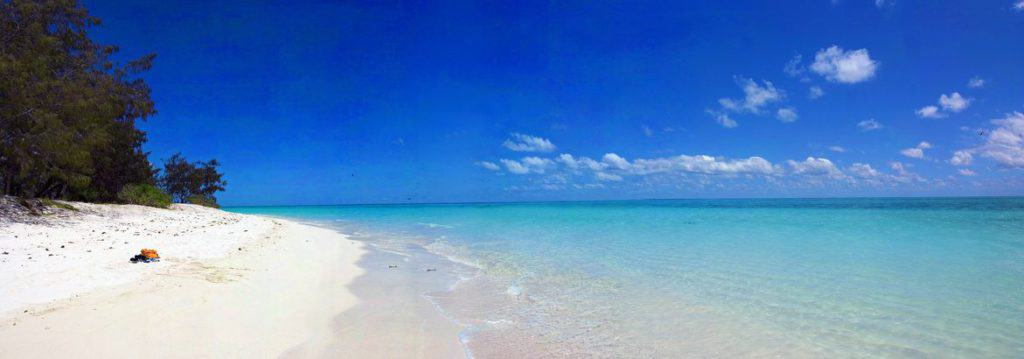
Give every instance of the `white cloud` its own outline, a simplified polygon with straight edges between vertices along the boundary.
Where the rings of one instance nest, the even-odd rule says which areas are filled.
[[[540,137],[532,136],[519,133],[511,133],[511,138],[504,141],[503,146],[513,151],[522,152],[550,152],[556,149],[555,145],[548,140]]]
[[[730,117],[730,113],[749,114],[761,115],[765,113],[773,113],[765,110],[771,105],[785,100],[786,96],[785,92],[776,88],[772,82],[763,80],[760,84],[753,80],[740,77],[735,77],[736,84],[744,91],[744,97],[740,99],[728,98],[718,98],[719,109],[706,109],[707,114],[712,116],[715,121],[726,128],[735,128],[739,123]],[[777,109],[775,111],[777,117],[784,122],[791,122],[796,119],[795,109],[788,107],[781,110]]]
[[[617,168],[623,170],[629,169],[630,165],[630,162],[614,153],[608,153],[603,156],[602,161],[612,167]]]
[[[642,125],[642,127],[641,128],[646,137],[653,137],[654,134],[650,127],[646,125]]]
[[[796,54],[791,60],[787,62],[783,69],[786,74],[792,77],[798,77],[802,75],[805,71],[801,64],[802,60],[802,55]]]
[[[970,104],[971,100],[963,98],[957,91],[948,96],[944,94],[940,95],[939,103],[944,110],[955,112],[959,112],[967,108]]]
[[[845,176],[830,160],[823,158],[808,157],[803,161],[799,162],[792,160],[788,160],[787,163],[795,174],[814,176],[826,176],[830,178],[837,179],[845,178]]]
[[[729,117],[727,113],[716,111],[709,110],[706,112],[713,116],[716,122],[722,126],[726,128],[734,128],[738,126],[737,122]]]
[[[573,169],[579,169],[580,165],[579,161],[569,154],[560,154],[556,160],[564,165],[568,168]]]
[[[606,173],[604,172],[596,172],[595,175],[598,180],[603,181],[615,181],[613,182],[622,181],[623,177],[618,175]]]
[[[950,163],[956,166],[961,166],[970,165],[973,161],[973,156],[970,151],[964,150],[959,150],[954,152],[954,153],[950,160]]]
[[[501,159],[500,162],[505,165],[507,170],[511,173],[518,174],[526,174],[530,172],[528,168],[517,161],[505,159]]]
[[[901,154],[907,157],[920,159],[924,157],[924,154],[922,149],[916,148],[908,148],[900,151]]]
[[[808,157],[801,161],[789,160],[779,166],[759,156],[734,159],[704,155],[683,155],[629,160],[615,153],[608,152],[597,160],[586,157],[563,153],[553,157],[527,156],[520,159],[502,159],[493,162],[479,161],[474,164],[497,173],[503,169],[513,174],[530,175],[529,185],[515,187],[525,190],[530,188],[561,189],[603,187],[602,183],[623,181],[631,177],[644,177],[635,184],[648,185],[662,183],[693,183],[701,186],[716,185],[712,176],[718,176],[724,179],[743,181],[759,178],[768,183],[778,183],[791,175],[793,180],[806,181],[811,184],[819,185],[828,180],[854,185],[861,182],[870,184],[924,182],[923,178],[905,170],[904,164],[897,162],[889,163],[895,175],[884,174],[864,163],[855,163],[843,171],[827,158]],[[913,149],[923,151],[932,147],[928,142],[921,142]],[[845,152],[846,148],[830,145],[829,150],[835,152]],[[1024,129],[1024,115],[1016,114],[1020,119]],[[1005,121],[993,121],[1002,125]]]
[[[901,154],[907,157],[920,159],[924,158],[924,150],[932,148],[931,144],[925,141],[921,141],[916,147],[904,149],[900,151]]]
[[[1013,5],[1013,8],[1018,11],[1024,11],[1024,0],[1020,0]]]
[[[546,158],[532,157],[525,157],[521,159],[522,163],[533,171],[539,173],[544,173],[545,170],[551,167],[555,164],[552,160]]]
[[[568,176],[590,174],[600,181],[621,181],[627,176],[643,176],[664,173],[715,175],[730,177],[742,175],[770,176],[781,175],[782,171],[770,162],[758,156],[741,159],[731,159],[701,155],[692,156],[682,155],[670,157],[628,160],[614,153],[608,153],[603,156],[600,162],[584,157],[575,157],[569,154],[562,154],[554,159],[534,157],[525,157],[520,160],[502,159],[500,161],[510,173],[523,175],[530,174],[542,174],[548,179],[560,176],[559,183],[566,183]]]
[[[857,126],[860,130],[865,132],[870,131],[881,129],[883,127],[879,122],[874,119],[868,119],[870,120],[865,120],[858,123]]]
[[[565,166],[570,169],[579,169],[582,165],[579,160],[575,158],[570,154],[560,154],[556,160],[557,162],[561,163]]]
[[[939,112],[938,107],[930,105],[921,108],[915,112],[919,117],[926,118],[941,118],[946,116]]]
[[[964,176],[975,176],[976,174],[975,172],[969,169],[960,169],[959,168],[958,173]]]
[[[782,108],[777,110],[777,114],[776,116],[780,121],[785,122],[793,122],[797,120],[798,116],[794,108],[790,107]]]
[[[947,112],[959,112],[969,107],[972,100],[964,97],[958,92],[953,92],[951,95],[941,94],[937,103],[941,106],[942,112],[937,106],[931,105],[925,106],[914,112],[921,118],[942,118],[947,116]]]
[[[536,157],[525,157],[518,161],[506,159],[501,159],[500,162],[505,165],[507,170],[511,173],[518,174],[522,174],[535,173],[542,174],[555,165],[555,162],[549,159]]]
[[[852,185],[860,183],[872,185],[897,185],[928,181],[920,176],[907,170],[909,165],[899,162],[889,162],[891,174],[882,172],[865,163],[856,163],[842,170],[828,158],[808,157],[802,160],[787,160],[780,167],[759,156],[734,159],[704,155],[682,155],[652,158],[639,158],[631,161],[614,153],[607,153],[598,161],[586,157],[561,154],[553,158],[525,157],[519,160],[503,159],[499,161],[510,173],[535,176],[530,179],[531,186],[557,189],[602,187],[601,183],[626,181],[630,177],[642,178],[637,184],[649,185],[659,183],[698,183],[702,186],[717,185],[713,176],[723,179],[742,180],[760,178],[768,183],[779,183],[787,178],[816,185],[820,185],[830,181]],[[925,150],[932,147],[928,142],[922,142],[915,149]]]
[[[500,166],[492,162],[484,161],[478,161],[480,162],[476,162],[476,165],[480,166],[486,169],[493,171],[498,171],[500,170]]]
[[[808,97],[811,99],[817,99],[823,96],[824,92],[822,88],[818,86],[812,86],[809,88],[809,92]]]
[[[724,98],[719,99],[719,104],[726,110],[737,112],[747,112],[757,114],[761,113],[763,107],[771,103],[781,101],[784,97],[784,93],[776,88],[770,81],[763,81],[763,86],[751,79],[736,78],[737,84],[742,88],[745,95],[743,99],[739,100]]]
[[[875,5],[876,7],[881,8],[885,6],[886,4],[886,0],[875,0]]]
[[[587,157],[574,158],[571,154],[561,154],[556,161],[563,164],[568,168],[573,170],[588,169],[595,171],[599,171],[605,169],[607,165]]]
[[[982,88],[986,85],[986,80],[981,78],[977,76],[976,76],[972,78],[971,78],[967,84],[968,88]],[[1022,3],[1024,3],[1024,0],[1022,0]]]
[[[896,173],[891,179],[897,182],[904,183],[915,182],[923,182],[926,180],[914,173],[910,172],[906,169],[907,166],[902,163],[897,161],[894,161],[889,163],[891,169]]]
[[[868,164],[860,163],[855,163],[846,169],[850,173],[852,177],[860,180],[867,184],[878,185],[885,183],[891,184],[917,182],[923,182],[925,179],[917,175],[906,170],[905,165],[899,162],[890,162],[889,167],[896,174],[892,175],[884,173],[874,168]]]
[[[755,156],[744,159],[728,159],[703,155],[689,156],[685,154],[673,157],[648,159],[637,159],[631,164],[632,174],[645,174],[677,171],[681,172],[720,175],[753,174],[768,175],[773,174],[777,171],[772,164],[763,158]]]
[[[716,121],[724,127],[727,128],[734,128],[738,126],[738,123],[734,120],[733,120],[726,115],[722,114],[716,117]]]
[[[871,79],[875,74],[879,66],[879,62],[871,59],[867,49],[862,49],[849,51],[845,51],[839,47],[834,45],[826,49],[822,49],[817,52],[815,56],[815,61],[811,64],[810,69],[814,72],[823,76],[830,81],[850,84],[862,82]]]
[[[868,164],[859,163],[855,163],[847,169],[849,173],[856,177],[864,179],[874,179],[882,177],[882,174]]]
[[[996,129],[989,131],[986,143],[975,149],[983,157],[990,158],[1003,166],[1013,168],[1024,168],[1024,114],[1018,112],[1014,112],[1001,119],[993,120],[992,123],[997,125]]]

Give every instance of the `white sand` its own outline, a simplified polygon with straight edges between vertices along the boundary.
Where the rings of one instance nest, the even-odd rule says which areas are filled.
[[[356,264],[364,250],[361,244],[333,231],[275,219],[235,214],[189,205],[175,205],[170,211],[136,206],[74,204],[83,211],[63,219],[50,219],[44,224],[0,224],[0,257],[0,358],[43,357],[274,357],[285,353],[301,357],[320,356],[336,334],[332,318],[359,303],[346,286],[363,272]],[[142,248],[157,248],[163,259],[160,263],[132,264],[127,260]]]

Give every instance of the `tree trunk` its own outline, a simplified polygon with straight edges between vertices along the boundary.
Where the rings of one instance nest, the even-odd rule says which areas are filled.
[[[47,181],[45,185],[34,195],[34,198],[50,198],[50,194],[61,184],[59,181],[54,181],[54,177],[50,177]]]

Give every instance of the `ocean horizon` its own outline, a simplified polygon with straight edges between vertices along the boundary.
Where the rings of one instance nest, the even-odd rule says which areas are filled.
[[[632,200],[555,202],[227,207],[228,211],[284,217],[335,229],[382,251],[413,259],[402,264],[418,268],[441,268],[447,282],[445,288],[421,293],[463,329],[460,338],[469,353],[506,353],[514,347],[519,355],[638,357],[712,356],[857,357],[1020,357],[1024,349],[1024,293],[1024,197],[861,197],[855,198]]]
[[[976,195],[954,196],[927,195],[915,196],[837,196],[833,197],[823,196],[782,196],[778,197],[762,196],[713,197],[645,198],[612,199],[550,200],[519,200],[497,201],[449,201],[397,202],[363,202],[314,204],[310,203],[288,204],[227,204],[222,207],[226,209],[242,209],[254,207],[260,208],[275,207],[315,207],[378,206],[429,205],[462,205],[485,204],[534,204],[557,203],[591,203],[614,202],[701,201],[760,200],[847,200],[870,199],[979,199],[1024,198],[1024,196],[1009,194],[1005,195]]]

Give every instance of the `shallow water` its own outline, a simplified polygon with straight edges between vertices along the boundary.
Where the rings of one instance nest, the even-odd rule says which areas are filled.
[[[461,336],[474,355],[641,357],[691,356],[764,357],[1024,357],[1024,198],[812,199],[692,200],[483,204],[274,207],[235,207],[228,210],[296,218],[354,233],[380,249],[400,253],[413,246],[470,266],[461,266],[448,291],[425,293],[450,318],[466,327]]]

